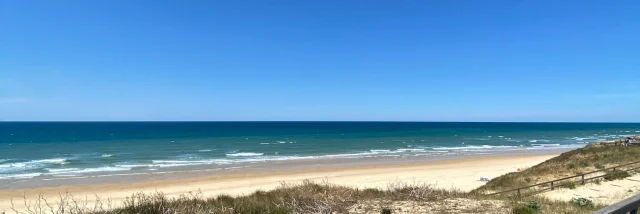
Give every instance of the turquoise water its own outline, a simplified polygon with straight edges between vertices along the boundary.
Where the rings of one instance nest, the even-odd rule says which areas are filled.
[[[640,135],[640,124],[596,123],[440,123],[384,122],[2,122],[0,126],[0,179],[25,179],[44,176],[55,177],[81,176],[91,174],[167,171],[178,170],[193,166],[212,168],[230,167],[247,163],[268,163],[272,161],[293,161],[305,159],[346,159],[381,156],[427,156],[458,155],[468,153],[496,153],[523,150],[538,150],[581,147],[590,142],[609,140],[632,135]]]

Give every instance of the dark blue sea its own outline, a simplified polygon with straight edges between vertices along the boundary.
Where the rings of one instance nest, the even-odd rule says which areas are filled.
[[[519,151],[579,148],[587,143],[614,139],[632,135],[640,135],[640,124],[618,123],[457,123],[423,122],[0,122],[0,179],[26,179],[34,177],[69,177],[96,174],[166,171],[176,170],[192,166],[203,168],[221,168],[237,166],[248,163],[263,163],[317,159],[342,159],[346,161],[365,157],[450,156],[481,153],[500,153]]]

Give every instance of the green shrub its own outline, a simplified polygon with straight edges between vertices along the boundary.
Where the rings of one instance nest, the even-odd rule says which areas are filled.
[[[630,174],[628,172],[620,170],[612,170],[605,173],[604,179],[610,181],[622,179],[629,177],[630,177]]]
[[[571,162],[567,164],[567,168],[569,169],[573,169],[576,168],[576,164],[573,162]]]
[[[561,187],[572,189],[575,189],[576,187],[576,183],[572,181],[563,181],[559,183],[558,186]]]
[[[520,206],[513,208],[512,211],[513,214],[534,214],[536,211],[529,207],[525,206]]]
[[[602,184],[601,183],[601,179],[594,179],[594,183],[598,185]]]
[[[534,201],[532,201],[526,206],[532,209],[537,212],[538,211],[542,210],[541,209],[541,205],[538,202]]]
[[[383,208],[381,212],[381,214],[391,214],[392,213],[391,209],[387,208]]]
[[[591,209],[594,208],[595,205],[594,205],[593,201],[590,200],[586,198],[572,198],[571,201],[572,204],[578,207],[583,208],[587,208]]]
[[[532,182],[531,181],[531,178],[525,178],[524,180],[528,183]]]
[[[606,167],[604,166],[603,165],[599,163],[595,163],[594,166],[595,168],[599,169],[603,169]]]
[[[584,160],[583,160],[579,162],[579,166],[585,168],[583,167],[588,167],[590,165],[589,162],[588,162]]]
[[[513,214],[533,214],[541,210],[541,206],[538,202],[534,201],[531,201],[527,204],[522,204],[518,206],[513,208],[512,211]]]

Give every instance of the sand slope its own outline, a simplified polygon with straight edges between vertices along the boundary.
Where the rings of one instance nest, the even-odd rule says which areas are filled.
[[[567,201],[573,198],[578,198],[582,197],[592,200],[596,203],[607,205],[615,203],[632,196],[640,193],[640,173],[633,176],[622,180],[600,182],[600,184],[590,183],[580,186],[578,186],[574,189],[558,189],[554,191],[547,192],[542,195],[550,199],[553,199]]]

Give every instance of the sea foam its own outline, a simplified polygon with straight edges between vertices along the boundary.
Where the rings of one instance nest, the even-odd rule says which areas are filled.
[[[556,147],[561,146],[561,144],[530,144],[534,147]]]
[[[239,152],[241,153],[236,153],[226,154],[226,156],[231,157],[246,157],[257,156],[261,156],[265,154],[263,153],[246,152]]]
[[[473,146],[452,147],[437,147],[432,149],[435,150],[465,150],[484,149],[499,149],[512,148],[516,148],[520,146],[516,146],[496,145],[495,146],[489,145],[485,145],[475,146],[471,145]]]

